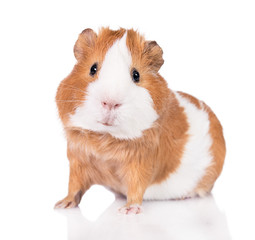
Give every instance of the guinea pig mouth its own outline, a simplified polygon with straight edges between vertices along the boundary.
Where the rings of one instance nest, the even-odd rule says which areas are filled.
[[[97,121],[98,123],[103,125],[107,127],[111,127],[115,125],[115,122],[116,116],[109,114],[105,115],[104,115],[102,119],[100,119]]]
[[[108,122],[104,122],[96,121],[99,123],[105,126],[113,126],[113,124]]]

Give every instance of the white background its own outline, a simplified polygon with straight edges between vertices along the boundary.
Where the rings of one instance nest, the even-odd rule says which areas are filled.
[[[0,155],[0,239],[156,239],[224,239],[255,239],[254,227],[255,203],[254,191],[255,179],[255,107],[254,83],[255,79],[255,12],[254,1],[240,0],[163,1],[157,0],[137,1],[24,1],[0,1],[0,138],[1,142]],[[144,202],[144,213],[139,216],[118,216],[117,208],[124,204],[124,200],[115,200],[112,194],[98,186],[93,187],[83,199],[79,209],[59,211],[53,211],[54,203],[66,195],[68,179],[68,162],[66,156],[66,143],[54,100],[56,89],[59,83],[71,70],[75,62],[73,47],[79,32],[88,27],[97,31],[100,26],[134,28],[145,34],[147,39],[156,40],[163,49],[165,62],[160,72],[172,89],[185,91],[205,101],[215,112],[222,123],[227,144],[227,157],[222,175],[217,182],[213,191],[213,197],[176,202]]]

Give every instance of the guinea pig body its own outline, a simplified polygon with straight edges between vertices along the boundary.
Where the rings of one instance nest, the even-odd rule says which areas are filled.
[[[57,92],[56,101],[58,106],[59,114],[65,129],[67,140],[67,153],[70,164],[69,188],[67,197],[55,204],[56,208],[67,208],[77,206],[82,196],[91,185],[96,184],[103,185],[127,197],[127,204],[120,210],[124,213],[139,213],[141,204],[143,199],[180,199],[198,195],[203,196],[211,190],[222,169],[225,156],[225,144],[221,126],[215,115],[206,104],[187,94],[170,90],[165,80],[159,75],[158,71],[163,63],[161,48],[153,41],[147,41],[135,31],[122,29],[115,31],[108,29],[102,29],[97,36],[91,29],[86,29],[80,35],[75,45],[74,50],[77,62],[71,74],[61,82]]]

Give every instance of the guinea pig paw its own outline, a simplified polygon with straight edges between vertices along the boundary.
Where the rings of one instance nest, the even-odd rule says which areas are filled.
[[[56,209],[71,208],[77,207],[78,204],[75,201],[75,199],[71,199],[68,197],[64,198],[64,199],[57,202],[54,207]]]
[[[141,205],[137,204],[133,204],[129,206],[124,206],[119,209],[119,212],[122,214],[131,215],[135,215],[141,213],[142,211],[143,210]]]

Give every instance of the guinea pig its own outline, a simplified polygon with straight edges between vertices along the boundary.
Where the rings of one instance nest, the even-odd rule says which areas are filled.
[[[97,35],[92,29],[85,29],[80,35],[74,46],[74,54],[77,61],[71,73],[60,84],[57,91],[56,100],[60,118],[63,124],[67,140],[67,154],[70,165],[70,170],[68,194],[64,199],[56,203],[55,208],[70,208],[75,207],[79,204],[84,193],[94,184],[100,184],[119,194],[126,196],[128,202],[119,211],[125,214],[136,214],[141,212],[141,205],[143,200],[158,200],[183,199],[198,196],[204,196],[211,191],[216,180],[222,171],[225,155],[225,142],[221,125],[214,113],[205,103],[186,93],[169,90],[167,83],[158,71],[164,62],[162,57],[163,51],[155,41],[148,41],[134,29],[120,29],[115,31],[108,28],[101,28]]]

